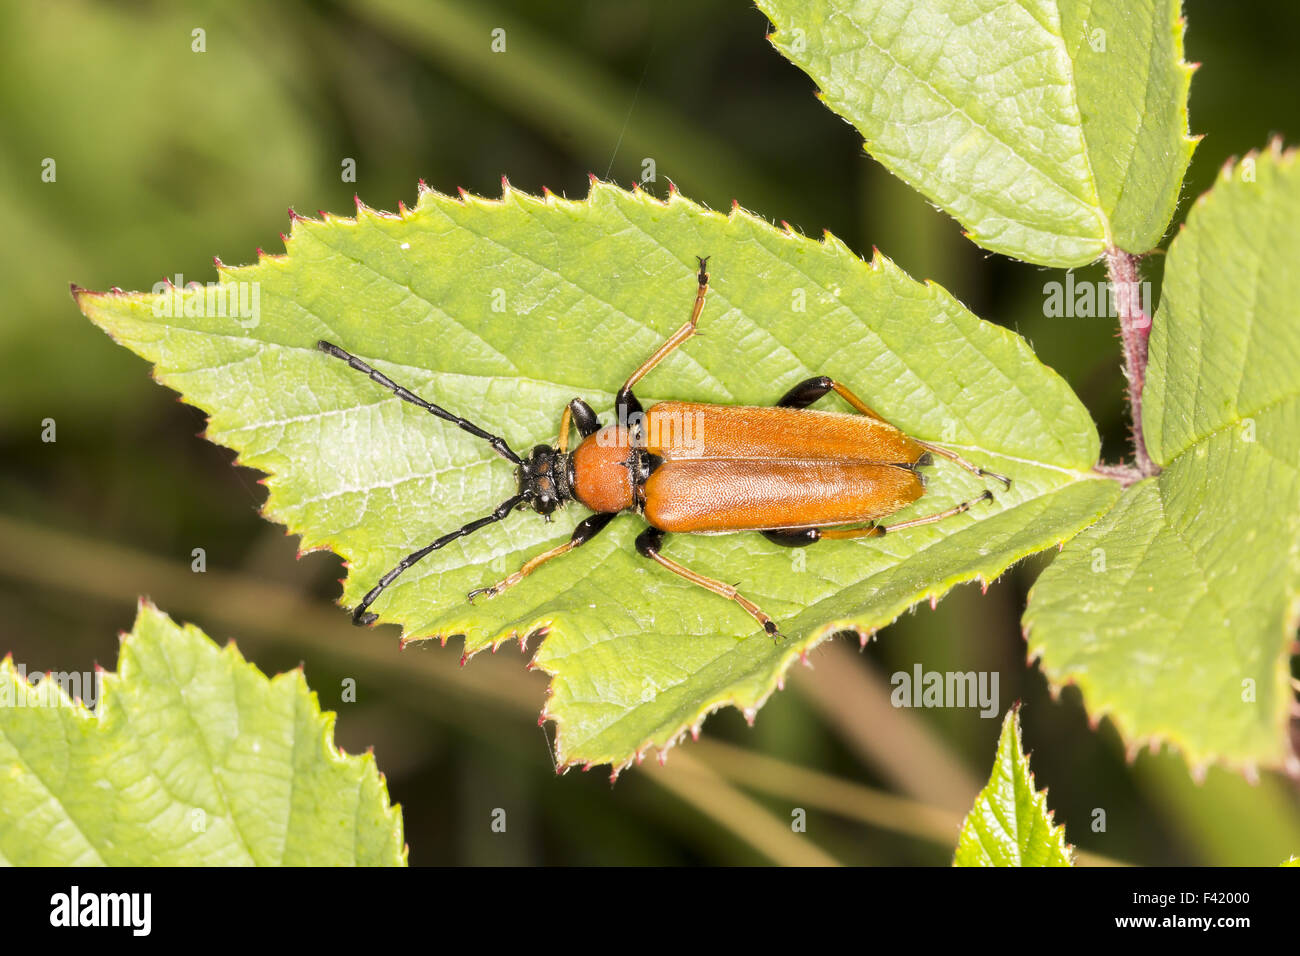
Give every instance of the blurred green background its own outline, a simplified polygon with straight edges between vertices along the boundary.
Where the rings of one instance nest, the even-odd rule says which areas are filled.
[[[267,673],[302,663],[324,706],[339,710],[338,742],[350,751],[372,746],[404,813],[412,864],[948,863],[958,820],[986,778],[1000,725],[966,710],[899,711],[888,706],[888,675],[898,670],[998,670],[1003,707],[1018,699],[1037,780],[1073,844],[1106,858],[1134,863],[1273,864],[1300,850],[1300,797],[1293,782],[1268,774],[1255,786],[1216,769],[1198,786],[1175,755],[1144,753],[1131,763],[1109,723],[1092,730],[1073,690],[1054,700],[1037,670],[1026,667],[1018,613],[1044,557],[1024,563],[982,595],[969,586],[899,621],[862,653],[840,640],[820,649],[748,727],[734,710],[711,717],[701,740],[609,783],[605,769],[555,776],[537,719],[545,682],[511,649],[458,668],[458,648],[398,651],[395,628],[358,632],[334,606],[342,565],[328,553],[295,559],[295,540],[258,517],[259,474],[231,466],[232,454],[200,439],[204,416],[149,380],[147,364],[115,345],[76,311],[67,284],[146,290],[165,275],[212,281],[212,256],[235,265],[279,249],[287,208],[351,214],[353,192],[378,209],[413,202],[420,177],[436,189],[498,195],[503,173],[519,189],[585,196],[589,172],[630,186],[652,157],[661,196],[671,178],[688,196],[720,209],[739,203],[815,236],[827,228],[865,256],[874,244],[918,278],[934,278],[981,316],[1019,330],[1074,386],[1099,423],[1108,459],[1125,453],[1123,382],[1112,320],[1043,318],[1043,285],[1061,274],[988,255],[962,238],[958,226],[864,155],[856,132],[817,103],[811,82],[766,44],[767,20],[745,0],[219,2],[6,2],[1,16],[0,139],[0,350],[0,647],[33,670],[114,666],[118,631],[130,628],[138,593],[240,648]],[[1205,133],[1185,186],[1179,219],[1229,156],[1300,131],[1300,6],[1189,0],[1188,59],[1205,64],[1192,83],[1192,132]],[[339,702],[345,677],[357,679],[358,702]],[[807,834],[790,832],[794,807],[807,810]],[[506,835],[488,827],[496,807],[508,812]],[[192,549],[205,548],[208,572],[191,572]],[[344,159],[356,159],[357,183],[340,181]],[[43,419],[57,422],[57,443],[41,442]],[[506,52],[490,51],[493,29],[505,29]],[[41,181],[44,159],[56,160],[57,181]],[[204,29],[206,52],[192,52],[194,29]],[[1158,283],[1161,256],[1145,266]]]

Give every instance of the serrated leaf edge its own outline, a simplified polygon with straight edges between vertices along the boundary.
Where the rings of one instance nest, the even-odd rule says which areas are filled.
[[[372,748],[361,754],[348,754],[335,744],[334,732],[337,716],[335,712],[321,709],[317,692],[309,687],[302,665],[269,677],[244,657],[233,640],[221,646],[193,623],[178,623],[144,596],[138,598],[137,613],[131,632],[119,632],[119,670],[107,671],[98,665],[94,668],[102,677],[102,694],[93,711],[80,700],[71,698],[59,681],[42,681],[38,689],[14,668],[11,653],[0,659],[0,680],[13,681],[25,695],[56,695],[59,707],[81,722],[100,727],[102,718],[118,705],[119,685],[129,683],[131,678],[132,659],[124,653],[144,623],[172,627],[202,641],[220,656],[229,660],[232,670],[242,668],[249,672],[259,684],[269,688],[286,683],[293,684],[300,696],[306,698],[310,722],[319,729],[318,746],[329,764],[358,770],[359,779],[373,773],[380,784],[383,816],[391,823],[395,839],[402,840],[403,823],[400,805],[390,802],[385,775],[378,767]],[[407,863],[409,846],[402,841],[402,864]]]
[[[1027,653],[1027,664],[1040,668],[1055,699],[1066,686],[1078,688],[1091,730],[1095,731],[1108,717],[1125,745],[1125,760],[1132,765],[1145,748],[1156,756],[1164,746],[1181,757],[1194,781],[1203,784],[1212,765],[1240,775],[1252,785],[1260,781],[1261,763],[1255,760],[1242,760],[1219,754],[1197,754],[1176,732],[1139,735],[1134,732],[1113,701],[1095,702],[1097,692],[1082,681],[1083,671],[1050,670],[1043,665],[1041,649]],[[1300,154],[1300,147],[1284,148],[1282,135],[1271,137],[1266,146],[1251,149],[1241,156],[1229,156],[1221,166],[1214,183],[1193,201],[1193,210],[1205,206],[1217,186],[1232,183],[1244,162],[1267,158],[1281,166],[1295,163]],[[1291,706],[1278,708],[1278,736],[1287,746],[1278,764],[1265,764],[1270,768],[1278,765],[1291,779],[1300,780],[1300,756],[1289,733],[1291,717],[1297,706],[1295,691],[1300,691],[1300,684],[1286,680],[1286,687],[1291,693]],[[1297,631],[1300,627],[1300,589],[1291,595],[1278,663],[1279,672],[1286,673],[1289,659],[1298,652],[1291,649]],[[1022,636],[1028,645],[1034,629],[1026,620],[1036,585],[1029,590],[1022,622]],[[1210,437],[1205,435],[1180,450],[1163,463],[1166,468]],[[1149,481],[1158,481],[1158,475],[1129,486],[1134,489]],[[1178,228],[1179,234],[1187,229],[1191,215]],[[1152,417],[1145,422],[1155,428]],[[1160,320],[1159,309],[1152,320]],[[1107,512],[1119,504],[1118,498]]]
[[[781,688],[795,659],[807,660],[807,653],[835,633],[853,633],[864,641],[908,611],[927,601],[933,606],[955,586],[977,579],[985,589],[990,579],[997,579],[1027,554],[989,572],[965,572],[922,592],[917,600],[888,619],[865,626],[852,618],[825,622],[788,651],[758,697],[748,701],[732,693],[706,702],[669,734],[666,744],[659,746],[648,736],[625,761],[618,763],[614,755],[568,759],[563,748],[564,724],[547,710],[554,691],[554,681],[549,683],[539,722],[555,722],[557,774],[576,766],[610,763],[614,780],[626,768],[641,761],[652,746],[661,759],[690,732],[695,737],[707,716],[729,705],[741,710],[751,724],[772,693]],[[356,216],[346,217],[320,211],[319,218],[306,217],[289,208],[290,233],[281,235],[286,251],[271,254],[258,247],[256,262],[232,267],[214,258],[217,274],[224,284],[266,266],[288,266],[298,232],[326,225],[359,224],[363,219],[404,220],[422,212],[425,204],[447,202],[495,208],[520,203],[541,208],[578,208],[629,191],[589,173],[589,192],[583,200],[563,198],[544,187],[541,197],[514,188],[504,175],[501,180],[502,196],[496,199],[477,195],[460,188],[457,197],[438,192],[419,179],[415,207],[399,201],[397,214],[372,208],[355,195]],[[931,294],[948,293],[930,279],[917,282],[874,246],[871,260],[864,260],[827,229],[820,240],[810,239],[783,221],[779,227],[744,208],[735,199],[726,214],[683,196],[670,181],[667,199],[661,199],[634,183],[629,195],[662,208],[683,203],[701,214],[730,222],[740,218],[770,229],[788,239],[857,260],[871,270],[890,272],[906,277]],[[522,653],[534,637],[544,637],[556,622],[553,616],[539,615],[524,627],[503,628],[482,645],[461,655],[462,666],[483,649],[495,651],[506,641],[518,641]],[[270,495],[258,514],[300,539],[298,556],[327,549],[341,556],[350,573],[349,552],[334,537],[323,535],[309,548],[300,543],[306,532],[279,513]],[[107,292],[96,292],[72,285],[72,293],[80,309],[89,316],[97,300],[107,298],[146,298],[150,293],[127,293],[115,288]],[[435,639],[445,646],[450,636],[470,637],[461,633],[413,634],[404,622],[387,622],[401,625],[400,647]],[[1028,462],[1082,480],[1110,481],[1105,476],[1038,461]],[[151,378],[178,394],[181,402],[208,413],[159,379],[155,363],[149,363]],[[548,669],[537,660],[540,643],[526,666],[539,668],[553,678],[561,671]],[[991,324],[1005,338],[1020,338],[1013,330]],[[271,487],[276,475],[266,474],[257,482]],[[94,322],[116,342],[118,338],[99,321]],[[1053,542],[1060,548],[1072,533]],[[235,465],[246,466],[237,451]],[[210,440],[206,430],[199,436]]]
[[[960,832],[964,832],[971,817],[986,794],[994,785],[994,776],[1002,760],[1004,747],[1009,750],[1013,787],[1018,788],[1020,782],[1015,772],[1018,767],[1023,766],[1032,805],[1034,810],[1039,812],[1047,823],[1054,844],[1071,866],[1076,864],[1074,846],[1066,840],[1065,826],[1055,824],[1054,811],[1047,804],[1048,788],[1037,789],[1034,772],[1031,768],[1031,753],[1025,752],[1022,745],[1019,713],[1023,702],[1017,701],[1012,706],[1004,720],[988,781],[977,796],[971,810],[963,819]],[[954,851],[954,865],[956,865],[956,851]]]
[[[1188,105],[1191,81],[1201,64],[1185,60],[1185,39],[1187,20],[1181,11],[1181,0],[1167,0],[1171,15],[1174,67],[1180,78],[1178,117],[1182,130],[1180,145],[1187,149],[1183,169],[1184,180],[1193,154],[1205,134],[1191,135]],[[1075,79],[1075,64],[1063,50],[1058,50],[1069,67],[1071,104],[1079,121],[1080,139],[1084,147],[1084,158],[1089,174],[1088,182],[1096,199],[1095,213],[1104,231],[1094,262],[1114,246],[1111,216],[1101,205],[1096,178],[1078,103],[1078,85]],[[874,145],[851,120],[828,105],[819,83],[814,95],[819,102],[855,130],[863,139],[863,148],[886,169],[959,224],[964,237],[984,248],[1012,258],[1009,254],[988,244],[988,237],[966,227],[945,205],[896,172],[876,156]],[[766,35],[767,41],[781,56],[816,81],[783,41],[785,31],[762,0],[758,0],[758,6],[772,28]],[[1075,268],[1090,264],[1057,257],[1046,256],[1027,260],[1039,265]],[[1161,235],[1167,235],[1179,202],[1179,193],[1174,192],[1172,205],[1167,211]],[[1052,12],[1057,18],[1057,34],[1062,37],[1064,32],[1059,23],[1059,7],[1053,5]],[[1037,233],[1063,238],[1077,238],[1036,228]],[[1126,250],[1138,255],[1151,251],[1146,249]]]

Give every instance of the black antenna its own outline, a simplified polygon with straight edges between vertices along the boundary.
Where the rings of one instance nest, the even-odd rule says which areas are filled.
[[[457,539],[471,534],[489,524],[503,520],[528,497],[524,494],[519,494],[502,503],[489,515],[475,520],[455,531],[441,537],[425,547],[409,554],[383,576],[375,587],[371,589],[353,611],[352,617],[354,625],[369,625],[377,619],[377,615],[365,611],[391,583],[406,570],[429,554]]]
[[[437,405],[427,401],[392,380],[362,360],[343,349],[321,339],[317,344],[318,349],[346,362],[351,367],[367,375],[374,381],[393,392],[400,398],[425,410],[434,415],[459,427],[474,436],[487,441],[500,456],[516,465],[522,463],[520,458],[501,437],[491,434],[468,420],[458,416]]]

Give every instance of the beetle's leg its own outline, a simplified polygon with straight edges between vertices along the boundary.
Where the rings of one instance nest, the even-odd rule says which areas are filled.
[[[600,424],[594,412],[586,402],[579,398],[574,398],[565,408],[562,415],[556,449],[562,454],[567,453],[569,434],[571,423],[575,423],[581,437],[586,438],[600,429]]]
[[[1011,478],[982,468],[968,461],[949,449],[942,446],[917,439],[913,439],[920,446],[953,462],[965,470],[979,477],[989,477],[1001,482],[1007,489],[1011,487]]]
[[[576,423],[580,436],[585,438],[600,430],[600,424],[594,412],[586,402],[579,398],[574,398],[565,408],[562,415],[556,449],[562,454],[567,452],[569,435],[571,423]]]
[[[616,406],[630,406],[631,389],[655,366],[694,334],[703,309],[708,289],[709,277],[706,267],[709,257],[697,258],[699,262],[698,288],[695,302],[690,319],[685,323],[665,341],[663,345],[632,373],[619,391],[616,401]],[[638,404],[630,410],[641,410]]]
[[[858,527],[843,527],[767,530],[759,532],[769,540],[777,544],[789,547],[805,547],[822,540],[838,540],[880,536],[903,529],[937,522],[968,510],[975,504],[987,500],[993,500],[993,492],[986,491],[981,495],[941,512],[887,526],[875,524]]]
[[[800,409],[808,407],[833,390],[859,412],[871,418],[888,424],[887,420],[874,411],[844,385],[827,376],[820,376],[808,379],[794,386],[777,402],[777,406]]]
[[[777,403],[778,407],[805,408],[833,390],[860,413],[887,424],[887,420],[874,411],[844,385],[827,376],[809,379],[794,386]],[[946,448],[917,439],[912,439],[920,446],[951,461],[978,477],[989,477],[1001,482],[1010,489],[1012,479],[979,467]]]
[[[818,528],[805,528],[799,529],[764,530],[760,533],[773,543],[787,547],[804,547],[815,543],[820,540],[821,534]]]
[[[643,556],[651,559],[667,569],[693,583],[723,597],[736,602],[759,623],[767,634],[777,639],[781,636],[774,621],[755,604],[737,592],[736,588],[694,572],[660,553],[665,533],[660,529],[649,527],[637,537],[635,544],[637,551]]]
[[[567,453],[568,442],[572,415],[571,407],[567,404],[562,413],[556,445],[557,451],[561,454]]]
[[[377,621],[377,615],[366,610],[393,581],[410,567],[431,553],[462,537],[467,536],[492,523],[503,520],[525,501],[525,495],[519,494],[500,504],[495,511],[437,539],[432,543],[408,555],[386,573],[353,610],[352,615],[354,625],[367,625]]]
[[[965,501],[943,511],[890,525],[869,525],[864,527],[850,528],[845,527],[820,529],[820,538],[824,540],[849,539],[864,537],[876,537],[896,532],[903,529],[935,523],[967,511],[974,505],[983,501],[992,501],[994,497],[991,491],[986,491],[975,498]]]
[[[607,526],[617,513],[610,512],[593,514],[577,525],[570,540],[564,544],[536,556],[523,565],[521,569],[490,587],[473,589],[466,598],[472,603],[476,597],[483,595],[494,597],[520,581],[546,562],[567,553],[588,542]]]

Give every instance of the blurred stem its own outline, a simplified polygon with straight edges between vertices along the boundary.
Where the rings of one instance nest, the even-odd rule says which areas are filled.
[[[94,597],[134,611],[136,595],[151,595],[163,610],[199,618],[215,637],[215,621],[234,630],[239,637],[257,635],[289,642],[299,648],[391,671],[418,673],[420,677],[462,697],[468,693],[506,706],[521,706],[526,694],[544,694],[544,681],[521,668],[494,668],[509,673],[473,673],[473,669],[461,669],[453,655],[402,654],[400,664],[392,658],[395,641],[360,640],[343,613],[305,599],[293,588],[266,583],[249,576],[212,569],[202,573],[191,572],[188,563],[166,560],[108,543],[34,525],[0,513],[0,537],[7,545],[0,549],[0,573],[50,589]]]
[[[948,847],[954,847],[963,817],[961,813],[938,808],[904,797],[892,795],[777,759],[753,753],[723,742],[703,739],[693,744],[693,750],[716,771],[737,782],[801,806],[813,807],[839,816]]]
[[[942,809],[914,800],[894,795],[714,740],[700,740],[693,744],[693,752],[716,771],[734,782],[788,801],[793,805],[816,808],[834,815],[937,844],[947,849],[955,847],[964,814]],[[1088,866],[1124,866],[1128,864],[1098,854],[1076,849],[1077,863]]]
[[[972,805],[982,785],[917,715],[892,706],[890,685],[857,653],[841,640],[823,644],[813,661],[828,665],[817,669],[814,674],[797,673],[793,686],[806,696],[866,764],[877,769],[904,792],[929,805],[964,814]]]
[[[371,667],[394,679],[437,684],[439,701],[447,694],[489,703],[534,720],[545,693],[545,676],[528,670],[507,657],[484,656],[472,666],[459,667],[457,655],[410,651],[396,653],[396,640],[360,639],[344,613],[305,599],[293,589],[214,569],[194,574],[184,562],[167,561],[122,547],[39,526],[0,513],[0,574],[53,590],[71,592],[133,607],[135,595],[151,594],[163,610],[225,624],[241,636],[260,634],[325,656]],[[794,838],[784,823],[718,778],[709,779],[703,768],[688,756],[676,762],[696,771],[688,775],[646,774],[649,778],[709,816],[764,856],[779,862],[806,865],[835,864],[834,860],[804,838]],[[461,723],[475,733],[475,722],[465,717]]]
[[[460,668],[457,655],[416,652],[394,653],[395,641],[359,640],[345,614],[307,600],[292,589],[217,570],[196,575],[185,565],[62,531],[56,531],[0,514],[0,574],[44,588],[134,606],[133,595],[152,594],[162,609],[232,626],[241,636],[258,634],[333,658],[374,668],[393,680],[438,685],[438,694],[420,696],[427,706],[448,696],[488,703],[530,719],[535,717],[545,686],[544,674],[529,672],[507,658],[484,655],[471,666]],[[693,743],[697,755],[679,750],[672,755],[673,772],[648,772],[643,775],[722,825],[761,854],[778,862],[834,863],[834,859],[726,782],[738,784],[889,830],[936,842],[952,848],[962,814],[885,794],[821,773],[710,741]],[[453,707],[453,720],[474,734],[482,727]],[[1111,862],[1082,852],[1079,862]],[[438,716],[447,717],[447,708],[439,707]]]
[[[214,570],[198,576],[177,563],[61,532],[53,531],[0,515],[0,534],[10,546],[0,551],[0,571],[13,577],[120,603],[122,594],[155,593],[164,609],[175,604],[201,616],[234,625],[242,633],[272,634],[331,656],[380,668],[390,675],[409,680],[413,673],[461,696],[472,696],[531,718],[542,693],[542,680],[513,665],[486,662],[462,670],[451,655],[408,653],[394,656],[391,645],[357,640],[342,614],[301,599],[293,590]],[[687,752],[674,752],[673,769],[645,775],[739,836],[756,850],[776,862],[818,866],[836,861],[728,784],[724,778],[884,828],[951,846],[961,814],[883,794],[825,775],[717,743],[701,741],[695,750],[717,758],[712,768]]]
[[[683,119],[683,112],[661,108],[645,90],[634,90],[606,72],[592,68],[575,55],[546,41],[508,11],[440,0],[415,4],[405,0],[352,0],[347,5],[353,15],[392,36],[399,43],[423,52],[431,61],[514,114],[565,149],[578,153],[589,165],[589,172],[604,176],[617,150],[639,169],[642,157],[654,157],[658,174],[670,177],[695,197],[721,206],[734,198],[753,206],[763,197],[784,196],[784,188],[755,175],[743,156],[709,133],[703,125]],[[504,52],[493,52],[494,30],[504,30]]]
[[[756,850],[775,863],[796,866],[838,866],[839,862],[822,850],[808,837],[799,835],[755,801],[734,788],[708,763],[680,750],[673,750],[671,759],[661,767],[652,769],[646,776],[718,823],[738,834]]]

